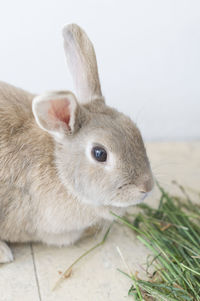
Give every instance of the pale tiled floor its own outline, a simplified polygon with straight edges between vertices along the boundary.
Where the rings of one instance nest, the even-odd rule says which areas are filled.
[[[133,233],[123,226],[115,225],[112,229],[105,244],[81,261],[73,270],[71,277],[62,282],[59,288],[52,292],[52,288],[59,277],[59,271],[63,271],[81,254],[86,250],[98,242],[102,236],[102,232],[94,237],[78,243],[74,246],[62,248],[50,247],[44,246],[40,244],[30,244],[24,245],[16,244],[11,246],[14,253],[15,259],[13,263],[0,266],[0,301],[71,301],[114,301],[133,300],[127,296],[127,292],[130,286],[130,280],[117,271],[117,268],[125,269],[116,250],[117,245],[122,252],[132,271],[138,270],[142,274],[142,265],[145,261],[147,251],[137,240]],[[176,190],[170,183],[171,179],[176,179],[182,184],[200,190],[200,142],[195,142],[191,143],[152,143],[147,146],[148,153],[155,173],[160,181],[167,189]],[[157,198],[155,192],[148,201],[155,204]]]

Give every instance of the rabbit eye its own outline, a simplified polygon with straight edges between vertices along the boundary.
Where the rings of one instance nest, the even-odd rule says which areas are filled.
[[[92,152],[91,152],[94,159],[100,162],[105,162],[107,159],[107,153],[105,149],[101,147],[97,146],[92,148]]]

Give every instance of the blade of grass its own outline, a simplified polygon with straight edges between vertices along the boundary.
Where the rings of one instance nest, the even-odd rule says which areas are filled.
[[[130,293],[137,301],[139,297],[136,289],[135,291],[136,283],[141,290],[143,294],[153,297],[156,301],[165,300],[172,300],[181,301],[185,300],[200,301],[200,237],[200,207],[193,204],[183,187],[179,185],[179,187],[183,193],[186,199],[171,196],[158,184],[161,195],[160,201],[158,209],[152,208],[146,204],[143,204],[138,207],[143,211],[134,216],[134,221],[132,222],[124,218],[118,216],[112,213],[118,220],[138,234],[137,237],[154,255],[153,266],[159,276],[156,282],[153,278],[148,281],[134,279],[134,288],[130,289]]]
[[[68,277],[69,273],[71,273],[73,267],[83,258],[93,251],[97,248],[104,244],[106,240],[111,228],[113,224],[113,222],[108,229],[103,237],[102,241],[101,241],[91,248],[85,252],[79,257],[66,269],[58,280],[55,284],[52,290],[53,291],[57,288],[64,279]]]

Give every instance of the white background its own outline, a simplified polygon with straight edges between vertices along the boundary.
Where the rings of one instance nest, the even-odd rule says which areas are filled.
[[[77,23],[84,28],[93,42],[96,50],[103,93],[106,97],[107,103],[130,115],[138,124],[146,140],[183,140],[200,138],[200,1],[186,0],[120,0],[78,0],[32,0],[4,1],[0,0],[0,79],[36,93],[54,89],[73,89],[72,81],[65,62],[61,32],[63,24],[70,23]]]

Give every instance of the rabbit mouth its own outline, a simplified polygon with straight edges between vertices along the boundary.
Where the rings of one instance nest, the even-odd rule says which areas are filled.
[[[116,207],[123,208],[133,206],[139,204],[144,201],[144,199],[154,190],[144,191],[135,185],[135,183],[129,182],[127,183],[123,183],[122,185],[118,186],[116,191],[113,194],[110,203],[111,206]]]
[[[127,198],[125,196],[121,195],[121,198],[119,194],[118,193],[117,197],[112,199],[110,205],[111,206],[114,208],[118,207],[119,208],[125,208],[137,205],[144,201],[144,199],[151,193],[149,192],[146,193],[141,193],[143,194],[138,197],[131,197],[131,194],[128,198],[128,201]]]

